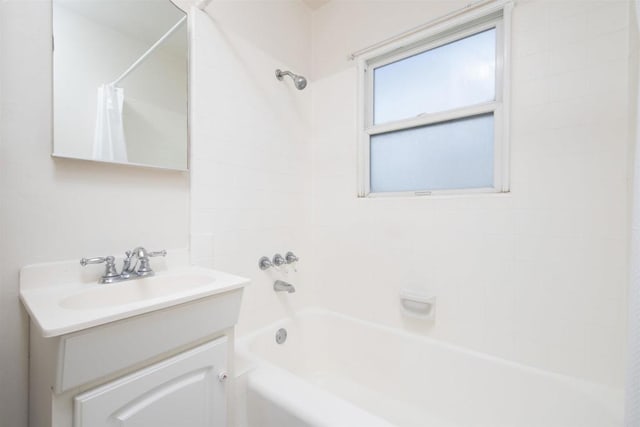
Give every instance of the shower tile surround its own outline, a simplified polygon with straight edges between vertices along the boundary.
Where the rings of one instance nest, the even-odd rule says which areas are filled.
[[[196,36],[193,55],[193,106],[191,184],[191,226],[192,260],[198,264],[243,274],[253,282],[244,294],[237,332],[241,334],[280,317],[312,300],[312,291],[309,273],[312,260],[309,254],[310,234],[310,150],[311,90],[297,91],[289,78],[279,82],[274,75],[276,69],[290,70],[308,77],[311,66],[311,11],[303,2],[213,2],[205,9],[215,20],[203,13],[196,14],[194,23]],[[284,253],[290,250],[300,257],[295,273],[292,268],[259,270],[258,259],[265,254]],[[294,284],[297,293],[284,295],[273,291],[273,281],[278,279]]]
[[[545,369],[619,387],[623,381],[627,261],[629,152],[628,73],[629,2],[517,1],[513,18],[511,193],[507,195],[372,200],[356,198],[356,63],[346,60],[347,54],[466,5],[469,1],[330,2],[312,11],[301,2],[213,2],[206,9],[215,21],[198,12],[195,17],[192,80],[192,170],[190,175],[50,159],[50,11],[45,1],[15,0],[0,3],[0,101],[3,117],[0,139],[1,266],[0,309],[0,413],[8,426],[27,426],[27,320],[17,301],[18,269],[24,264],[73,258],[80,249],[93,256],[142,242],[150,246],[176,248],[191,245],[194,262],[252,278],[253,283],[245,292],[238,333],[243,334],[304,306],[317,305]],[[404,287],[422,290],[438,297],[437,321],[425,324],[401,316],[397,293]],[[256,263],[261,255],[292,250],[300,257],[298,272],[260,271]],[[309,86],[301,92],[272,76],[275,68],[290,69],[309,78]],[[103,200],[142,197],[146,209],[95,209]],[[296,285],[296,294],[277,295],[270,286],[279,277]],[[108,236],[99,224],[112,223]]]
[[[238,331],[242,334],[282,317],[297,307],[316,305],[429,336],[533,366],[618,387],[623,383],[628,218],[627,159],[629,149],[627,115],[629,4],[625,2],[518,1],[513,13],[512,65],[511,193],[506,195],[375,199],[356,199],[357,77],[354,62],[345,59],[352,52],[464,6],[469,2],[353,2],[334,0],[311,12],[290,1],[265,9],[257,3],[213,3],[207,8],[217,25],[199,16],[197,34],[209,43],[196,47],[196,81],[192,187],[192,239],[196,261],[251,277],[254,285],[246,290]],[[299,273],[287,278],[296,285],[296,295],[276,295],[270,286],[277,273],[257,270],[256,261],[261,255],[290,249],[300,253]],[[425,323],[401,316],[397,295],[402,288],[418,289],[438,297],[436,323]],[[309,77],[310,85],[302,92],[272,78],[270,69],[291,69]],[[261,8],[252,16],[269,16],[237,29],[236,22],[247,19],[246,8]],[[280,31],[272,33],[274,18]]]
[[[421,23],[425,16],[438,16],[464,5],[445,2],[402,2],[398,6],[383,2],[331,2],[314,13],[314,33],[328,36],[314,38],[312,92],[312,220],[313,276],[319,306],[430,336],[521,363],[618,387],[623,384],[627,271],[629,153],[628,120],[628,75],[629,2],[518,1],[513,11],[512,54],[511,194],[426,198],[355,199],[357,173],[354,144],[356,136],[356,75],[353,63],[343,60],[351,52]],[[406,286],[438,296],[436,323],[426,324],[402,316],[398,306],[398,292]],[[365,294],[367,304],[353,304]]]

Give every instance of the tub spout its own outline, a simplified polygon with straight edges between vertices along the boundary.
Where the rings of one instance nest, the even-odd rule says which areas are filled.
[[[286,282],[280,280],[276,280],[273,285],[274,291],[279,292],[286,292],[291,293],[295,292],[295,288],[293,285]]]

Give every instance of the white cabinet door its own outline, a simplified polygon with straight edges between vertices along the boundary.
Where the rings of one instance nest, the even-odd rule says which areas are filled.
[[[226,372],[227,354],[227,337],[222,337],[143,369],[79,395],[74,400],[74,427],[226,427],[226,405],[225,382],[219,378],[220,373]]]

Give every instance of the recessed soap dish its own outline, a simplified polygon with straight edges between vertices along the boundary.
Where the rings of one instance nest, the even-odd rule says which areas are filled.
[[[413,317],[428,320],[435,318],[435,311],[436,297],[424,294],[419,292],[406,290],[402,290],[400,293],[400,303],[403,314]]]

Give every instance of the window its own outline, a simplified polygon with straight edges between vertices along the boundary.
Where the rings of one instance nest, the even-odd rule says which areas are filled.
[[[462,23],[451,24],[427,31],[410,41],[399,42],[382,51],[378,50],[360,59],[360,73],[363,98],[360,154],[362,159],[359,196],[445,194],[449,193],[508,192],[506,97],[507,87],[504,10],[500,9]]]

